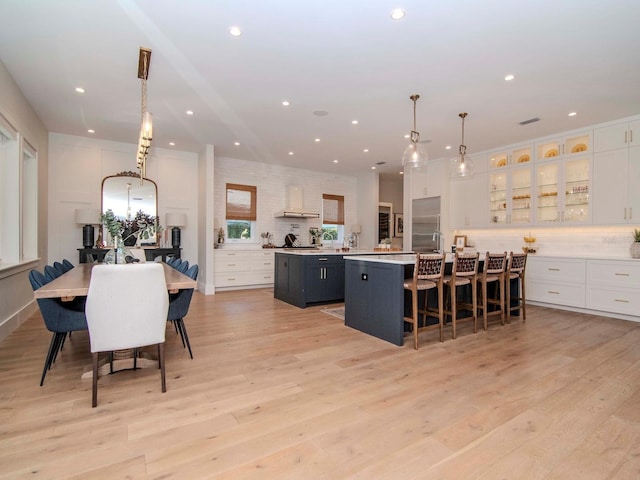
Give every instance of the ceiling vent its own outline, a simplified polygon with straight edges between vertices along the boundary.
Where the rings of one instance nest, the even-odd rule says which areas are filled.
[[[526,125],[540,121],[540,118],[536,117],[529,119],[518,122],[521,125]]]

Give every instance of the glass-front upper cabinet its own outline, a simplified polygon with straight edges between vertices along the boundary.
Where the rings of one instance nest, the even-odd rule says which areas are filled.
[[[530,162],[532,158],[532,145],[520,145],[490,154],[488,162],[489,180],[489,220],[492,225],[527,224],[532,221],[531,204],[532,172]]]
[[[536,167],[536,213],[535,224],[559,223],[566,224],[578,224],[591,223],[590,175],[592,158],[591,154],[584,156],[540,163]]]
[[[583,132],[558,138],[553,138],[546,140],[542,140],[536,143],[535,148],[535,157],[536,161],[543,161],[566,155],[574,156],[586,152],[591,153],[592,149],[591,144],[591,136],[590,132]]]

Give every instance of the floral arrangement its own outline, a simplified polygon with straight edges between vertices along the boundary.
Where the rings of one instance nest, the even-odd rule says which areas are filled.
[[[137,239],[144,240],[154,240],[158,234],[162,231],[162,227],[156,224],[157,218],[151,215],[145,214],[142,210],[138,211],[133,219],[124,219],[116,216],[112,210],[108,209],[105,213],[101,215],[101,220],[112,239],[118,237],[122,238],[123,242],[130,243],[133,238],[133,245]]]
[[[312,243],[315,244],[320,244],[322,239],[324,238],[324,233],[325,233],[323,228],[315,227],[311,227],[310,229],[309,227],[309,232],[312,238]]]

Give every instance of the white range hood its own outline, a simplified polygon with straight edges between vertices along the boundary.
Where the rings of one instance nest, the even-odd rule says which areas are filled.
[[[319,218],[321,214],[305,209],[303,206],[303,197],[304,197],[302,188],[298,186],[289,186],[287,189],[288,205],[285,209],[277,213],[275,217],[304,218]]]

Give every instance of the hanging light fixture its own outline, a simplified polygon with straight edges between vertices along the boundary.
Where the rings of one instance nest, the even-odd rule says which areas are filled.
[[[463,177],[468,177],[473,175],[473,161],[470,157],[466,156],[466,147],[464,144],[464,121],[468,114],[466,113],[460,113],[459,116],[462,120],[462,139],[459,148],[459,152],[458,156],[452,159],[450,163],[450,174],[452,178]]]
[[[402,158],[402,167],[419,169],[427,167],[428,156],[420,144],[420,137],[419,132],[416,131],[416,102],[420,97],[417,93],[409,97],[413,102],[414,106],[413,127],[410,138],[410,143],[404,151]]]
[[[146,106],[147,82],[149,71],[151,53],[151,49],[141,47],[139,53],[138,76],[142,81],[141,96],[141,124],[137,154],[137,167],[139,170],[141,184],[143,183],[143,179],[146,175],[146,160],[151,144],[153,133],[152,117],[151,113],[147,111]]]

